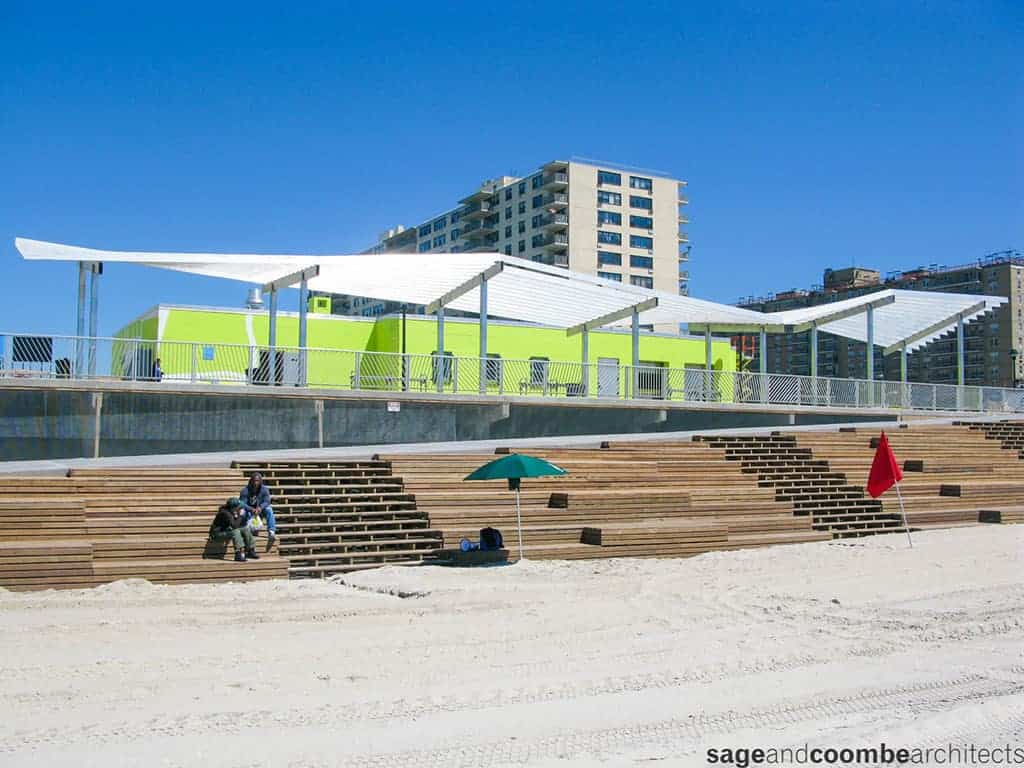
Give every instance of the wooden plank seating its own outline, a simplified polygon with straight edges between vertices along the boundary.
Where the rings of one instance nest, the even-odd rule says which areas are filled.
[[[373,459],[347,461],[237,462],[232,466],[246,475],[259,470],[271,492],[278,533],[277,551],[289,562],[289,575],[293,577],[321,577],[384,565],[411,565],[427,561],[442,545],[441,533],[431,528],[427,514],[418,508],[415,496],[406,490],[403,478],[395,474],[387,461]]]
[[[86,587],[124,578],[144,578],[157,583],[233,581],[287,577],[287,562],[273,553],[243,564],[223,559],[224,545],[208,546],[208,528],[218,505],[242,488],[241,475],[235,471],[182,468],[168,469],[74,470],[65,477],[0,478],[0,586],[10,589],[29,589]]]

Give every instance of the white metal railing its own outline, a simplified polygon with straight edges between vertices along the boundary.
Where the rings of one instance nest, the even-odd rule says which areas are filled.
[[[679,402],[906,409],[946,411],[1024,413],[1024,390],[989,387],[768,374],[710,371],[701,368],[633,367],[606,360],[598,363],[491,357],[484,361],[477,357],[284,347],[271,350],[265,346],[116,338],[0,333],[0,379],[104,380],[318,388],[367,391],[502,395],[553,398],[645,399]]]

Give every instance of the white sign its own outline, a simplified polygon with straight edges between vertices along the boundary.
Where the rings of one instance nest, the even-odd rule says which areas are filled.
[[[393,413],[401,412],[401,405],[400,401],[387,401],[387,411]]]

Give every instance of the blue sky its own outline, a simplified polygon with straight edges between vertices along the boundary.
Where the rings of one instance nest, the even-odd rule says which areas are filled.
[[[1024,4],[1018,0],[961,2],[866,2],[430,3],[45,3],[0,1],[0,234],[0,330],[73,332],[75,276],[73,266],[23,264],[12,244],[17,235],[104,248],[332,253],[360,250],[393,223],[415,224],[489,176],[528,171],[546,160],[581,155],[667,171],[690,182],[693,295],[723,301],[820,282],[822,267],[857,264],[887,269],[966,262],[997,248],[1024,248]],[[116,266],[103,277],[100,331],[108,334],[157,302],[240,305],[243,285]]]

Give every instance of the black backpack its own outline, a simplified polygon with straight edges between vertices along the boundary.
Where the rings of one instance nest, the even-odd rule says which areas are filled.
[[[502,548],[503,544],[502,534],[499,530],[492,527],[486,527],[480,530],[480,550],[498,550]]]

